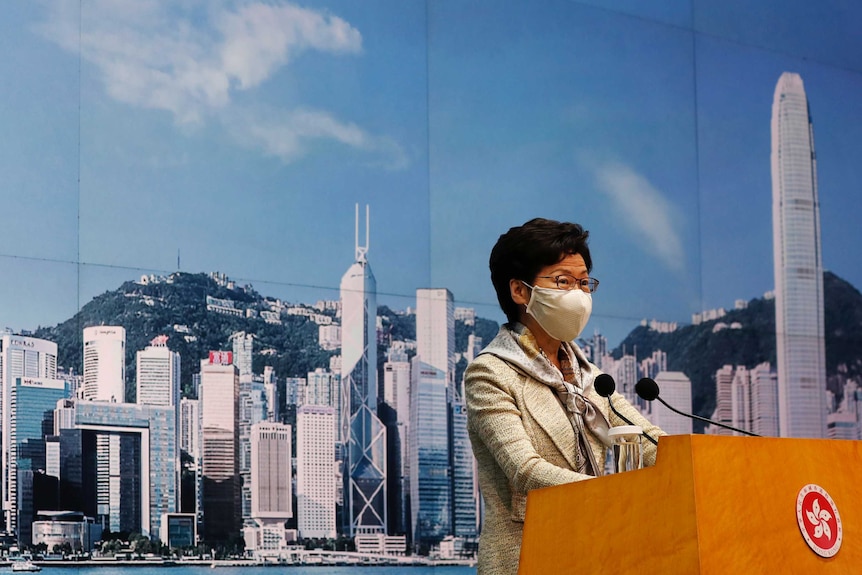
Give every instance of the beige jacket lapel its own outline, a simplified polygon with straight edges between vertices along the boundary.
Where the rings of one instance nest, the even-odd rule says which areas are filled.
[[[553,444],[569,464],[572,470],[576,470],[576,447],[574,431],[564,409],[554,391],[549,387],[530,378],[526,378],[524,389],[524,403],[529,414],[545,432],[551,440]]]

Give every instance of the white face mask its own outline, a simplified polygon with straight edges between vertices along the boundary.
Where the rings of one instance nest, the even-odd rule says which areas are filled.
[[[592,306],[591,294],[577,288],[570,290],[564,290],[531,286],[525,282],[521,282],[532,290],[526,310],[536,321],[548,335],[561,341],[572,341],[580,335],[590,318]]]

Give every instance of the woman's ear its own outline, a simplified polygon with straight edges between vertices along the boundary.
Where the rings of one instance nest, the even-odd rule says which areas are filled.
[[[514,303],[520,305],[524,305],[528,304],[530,297],[530,290],[522,281],[515,279],[511,279],[509,284],[510,290],[510,295]]]

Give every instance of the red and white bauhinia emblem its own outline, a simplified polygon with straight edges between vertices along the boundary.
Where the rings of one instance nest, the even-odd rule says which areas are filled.
[[[829,494],[821,486],[814,484],[807,484],[798,493],[796,505],[796,512],[798,524],[803,537],[811,549],[820,556],[828,558],[834,556],[838,551],[841,545],[843,537],[843,528],[838,510]]]

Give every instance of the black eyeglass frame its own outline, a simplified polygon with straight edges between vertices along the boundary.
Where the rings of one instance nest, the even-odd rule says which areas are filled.
[[[600,282],[596,279],[591,277],[581,278],[576,278],[569,274],[560,274],[555,276],[537,276],[537,279],[553,279],[558,289],[567,290],[580,289],[590,294],[595,293]]]

